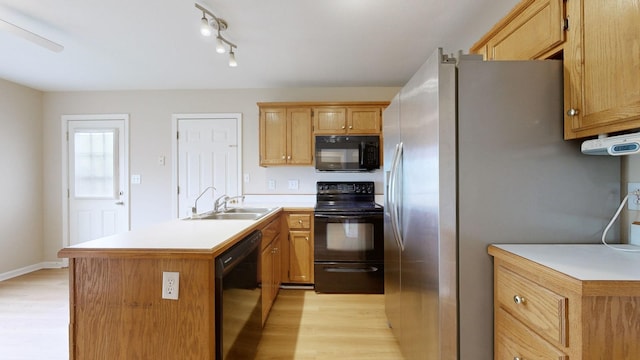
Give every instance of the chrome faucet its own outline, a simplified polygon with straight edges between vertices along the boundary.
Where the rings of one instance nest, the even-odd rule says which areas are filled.
[[[245,196],[243,195],[238,196],[230,197],[226,195],[223,195],[217,199],[214,204],[214,212],[219,212],[222,208],[222,211],[227,211],[227,206],[229,202],[232,202],[238,199],[243,200],[244,200]]]
[[[226,194],[219,197],[219,198],[215,200],[214,205],[214,212],[219,212],[222,207],[225,211],[226,210],[227,204],[227,202],[230,198]]]
[[[196,216],[197,214],[197,203],[200,198],[205,194],[207,190],[212,189],[212,190],[216,190],[217,189],[213,186],[208,186],[210,187],[205,188],[199,195],[194,202],[194,204],[192,208],[191,209],[191,216],[192,218]]]

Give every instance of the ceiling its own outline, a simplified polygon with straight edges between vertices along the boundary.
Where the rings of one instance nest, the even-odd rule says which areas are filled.
[[[437,46],[448,52],[465,51],[516,5],[517,0],[207,0],[197,2],[228,22],[228,29],[222,34],[236,45],[237,68],[227,66],[228,55],[216,54],[214,39],[202,37],[199,32],[201,13],[193,0],[0,0],[0,18],[64,46],[64,51],[55,53],[0,28],[0,78],[45,91],[69,91],[155,89],[200,89],[383,86],[402,86]]]

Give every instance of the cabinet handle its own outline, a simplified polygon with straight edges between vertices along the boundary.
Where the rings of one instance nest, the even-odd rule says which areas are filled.
[[[524,304],[525,302],[525,298],[518,295],[515,295],[513,298],[514,303],[519,305],[520,304]]]
[[[349,129],[353,129],[353,126],[349,126]]]
[[[345,129],[345,126],[343,126],[340,128]]]
[[[579,110],[577,109],[572,109],[574,108],[567,110],[567,115],[570,116],[577,116],[579,114]]]
[[[291,156],[290,155],[286,158],[289,160],[291,160]]]
[[[521,358],[516,356],[516,357],[513,358],[513,360],[524,360]]]
[[[301,224],[304,222],[302,220],[298,220],[298,223]]]
[[[305,240],[308,241],[309,241],[309,237],[305,237]]]
[[[285,155],[282,155],[282,159],[284,160],[286,158]]]

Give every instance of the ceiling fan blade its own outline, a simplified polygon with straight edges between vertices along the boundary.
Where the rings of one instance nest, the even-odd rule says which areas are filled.
[[[64,48],[63,46],[41,36],[4,20],[0,19],[0,28],[12,33],[15,35],[55,52],[61,52]]]

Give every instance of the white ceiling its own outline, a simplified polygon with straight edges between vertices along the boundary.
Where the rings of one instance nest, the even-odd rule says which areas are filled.
[[[198,24],[203,14],[195,8],[193,0],[0,0],[0,18],[65,46],[61,53],[53,52],[0,29],[0,77],[44,91],[123,90],[130,89],[189,89],[378,86],[402,86],[436,47],[443,47],[446,52],[465,51],[514,6],[517,0],[200,0],[200,4],[228,22],[230,28],[222,34],[236,44],[237,68],[227,67],[228,55],[216,54],[214,40],[201,37]]]

